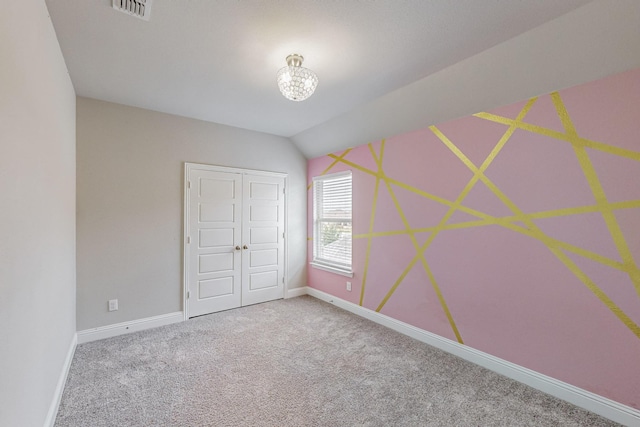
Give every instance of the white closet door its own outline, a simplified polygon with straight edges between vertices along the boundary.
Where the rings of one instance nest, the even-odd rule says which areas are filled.
[[[284,178],[276,176],[269,176],[254,174],[245,174],[243,183],[244,205],[243,213],[242,290],[242,305],[248,305],[282,298],[284,293],[284,211],[285,207]]]
[[[188,287],[189,294],[188,316],[192,317],[241,306],[242,230],[242,174],[193,169],[189,174],[189,226]]]
[[[187,187],[185,191],[186,200],[185,279],[187,290],[185,308],[188,317],[192,317],[247,305],[284,298],[285,228],[285,179],[282,174],[266,173],[203,165],[186,164]]]

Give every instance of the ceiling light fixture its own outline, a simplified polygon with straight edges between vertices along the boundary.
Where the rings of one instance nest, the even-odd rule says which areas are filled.
[[[301,66],[304,59],[301,55],[293,54],[286,57],[287,66],[280,69],[277,74],[277,81],[280,91],[287,99],[295,101],[302,101],[313,95],[318,83],[318,78],[315,72]]]

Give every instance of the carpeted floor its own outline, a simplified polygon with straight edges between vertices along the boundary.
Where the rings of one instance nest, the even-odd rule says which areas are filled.
[[[55,426],[374,426],[612,426],[616,424],[581,409],[310,297],[306,296],[256,305],[200,317],[186,322],[81,345],[76,350]]]

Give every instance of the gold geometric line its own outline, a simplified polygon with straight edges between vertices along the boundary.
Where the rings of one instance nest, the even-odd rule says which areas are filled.
[[[466,159],[474,175],[459,195],[454,204],[445,215],[438,226],[443,229],[447,221],[459,207],[464,199],[475,185],[484,172],[490,165],[509,140],[517,128],[514,126],[510,126],[500,139],[482,164],[479,169],[460,151],[458,147],[453,144],[436,126],[431,126],[430,129],[459,159]],[[538,98],[533,98],[528,101],[515,119],[515,123],[519,123],[523,119],[533,106]],[[438,230],[432,234],[428,240],[429,244],[434,240],[436,236],[440,231]]]
[[[405,183],[395,179],[391,177],[386,177],[389,183],[404,189],[418,195],[441,204],[450,208],[455,205],[455,201],[451,201],[427,192],[418,188]],[[488,215],[482,212],[465,206],[460,204],[456,207],[459,210],[479,218],[486,218]]]
[[[415,235],[410,231],[411,227],[408,221],[392,188],[388,181],[389,180],[384,179],[385,184],[390,195],[393,203],[397,211],[400,216],[404,226],[406,231],[407,230],[409,235],[417,249],[419,246],[416,239]]]
[[[328,172],[337,164],[339,160],[343,159],[351,150],[352,152],[352,148],[348,148],[336,159],[338,160],[333,162],[319,175],[324,175]]]
[[[384,176],[379,172],[375,171],[348,160],[342,159],[332,153],[327,156],[335,159],[344,164],[362,172],[378,178],[384,178],[394,185],[400,187],[417,195],[428,199],[449,207],[453,206],[454,202],[432,194],[390,177]],[[479,218],[487,218],[487,214],[481,212],[471,208],[462,205],[458,205],[457,209],[464,212]]]
[[[608,309],[615,315],[635,334],[640,338],[640,327],[631,320],[618,305],[610,299],[589,277],[558,248],[553,246],[547,245],[548,249],[573,272],[576,277],[598,298],[603,302]],[[498,197],[529,227],[531,232],[537,235],[539,240],[544,241],[548,236],[539,229],[532,220],[525,215],[490,179],[483,175],[481,179],[491,190]]]
[[[498,224],[504,227],[540,241],[550,247],[556,247],[565,250],[607,266],[629,273],[629,266],[625,264],[593,252],[568,243],[554,238],[542,232],[541,233],[537,233],[528,228],[519,227],[509,222],[498,222]],[[515,219],[520,220],[522,218],[530,218],[528,215],[524,214],[522,216]]]
[[[378,306],[375,311],[379,312],[384,306],[389,299],[419,259],[421,254],[423,253],[426,248],[426,244],[423,244],[416,253],[407,266],[396,280],[392,286]]]
[[[600,208],[595,205],[590,205],[571,208],[556,209],[545,211],[534,212],[526,214],[530,219],[542,219],[584,214],[589,213],[600,212]],[[509,215],[511,216],[495,217],[487,216],[487,219],[472,221],[459,222],[452,224],[447,224],[442,228],[445,230],[456,230],[460,228],[481,227],[489,225],[500,225],[504,226],[504,222],[516,222],[520,220],[517,216]],[[372,233],[355,234],[351,237],[355,239],[364,239],[370,236],[375,237],[393,236],[401,234],[406,234],[406,230],[390,230],[388,231],[379,231]],[[627,201],[609,203],[610,209],[615,210],[640,208],[640,200],[625,200]],[[413,228],[410,231],[414,233],[426,233],[436,230],[436,226]]]
[[[605,144],[587,139],[583,138],[580,138],[581,143],[583,144],[585,148],[589,148],[607,153],[627,158],[631,160],[640,161],[640,152],[638,152],[618,147]]]
[[[464,344],[462,337],[445,300],[444,296],[436,282],[435,277],[432,272],[423,255],[420,256],[423,261],[423,265],[430,281],[435,291],[441,306],[443,309],[451,327],[455,335],[457,340],[460,344]],[[424,253],[424,250],[421,250],[422,254]]]
[[[541,241],[548,246],[553,246],[571,252],[609,267],[631,274],[636,274],[640,273],[639,271],[628,265],[588,250],[554,238],[545,234],[541,235],[537,235],[528,229],[512,224],[516,221],[520,221],[520,217],[513,216],[488,220],[486,221],[473,221],[451,224],[447,224],[439,229],[441,231],[497,225]],[[408,230],[394,230],[354,235],[353,239],[372,238],[408,234],[409,232],[414,233],[432,232],[438,229],[437,225],[430,227],[425,227]],[[531,215],[525,214],[522,216],[531,218]]]
[[[322,172],[321,172],[319,176],[323,176],[324,175],[329,171],[345,156],[353,149],[351,148],[350,148],[346,150],[339,156],[337,158],[336,156],[334,161]],[[308,185],[307,189],[310,190],[312,186],[313,182]]]
[[[464,344],[462,338],[444,297],[439,286],[436,281],[434,276],[424,256],[424,251],[422,251],[414,233],[411,232],[411,227],[390,183],[385,178],[385,183],[387,187],[388,191],[406,229],[416,251],[419,255],[423,268],[428,277],[433,288],[437,296],[441,306],[457,339],[460,344]],[[376,311],[381,311],[377,309]]]
[[[384,155],[385,148],[386,144],[386,140],[384,139],[381,140],[379,159],[378,160],[379,170],[380,174],[384,175],[384,172],[382,168]]]
[[[338,162],[344,163],[344,164],[352,167],[355,169],[373,176],[378,176],[378,172],[372,170],[362,166],[353,162],[340,157],[333,154],[329,154],[328,157],[335,159]]]
[[[640,270],[615,260],[546,235],[539,236],[530,232],[528,228],[520,227],[512,223],[519,221],[521,217],[516,216],[494,217],[487,216],[485,220],[470,221],[444,225],[440,231],[497,225],[536,239],[544,243],[576,254],[612,268],[631,274],[640,275]],[[533,219],[546,218],[591,212],[599,212],[599,208],[595,206],[585,206],[581,207],[561,209],[550,211],[545,211],[525,214],[526,217]],[[407,234],[409,232],[415,233],[432,232],[436,230],[437,226],[414,228],[408,230],[393,230],[377,232],[353,235],[353,239],[372,238]],[[610,204],[612,209],[640,208],[640,200],[630,201],[618,202]]]
[[[627,200],[629,201],[625,201],[610,203],[609,206],[614,210],[631,208],[635,208],[640,207],[640,200]]]
[[[593,165],[586,150],[579,139],[578,135],[567,111],[558,92],[553,92],[551,97],[564,128],[567,133],[572,139],[573,148],[580,165],[594,197],[607,226],[608,230],[622,260],[632,270],[637,270],[638,268],[629,249],[624,236],[615,216],[611,209],[606,195]],[[635,288],[637,294],[640,298],[640,277],[636,274],[630,274],[630,278]]]
[[[382,166],[384,155],[386,145],[386,141],[384,138],[381,142],[379,160],[380,171],[383,175],[384,173]]]
[[[553,209],[555,210],[540,211],[526,214],[533,219],[544,219],[558,217],[568,216],[599,212],[599,207],[596,205],[587,205],[583,206],[567,208]],[[517,218],[514,216],[506,216],[501,219],[510,220],[514,220]]]
[[[362,306],[363,304],[365,290],[367,279],[372,243],[372,237],[369,237],[367,243],[365,255],[365,261],[359,301],[359,305]],[[379,187],[380,181],[380,177],[376,174],[376,179],[372,204],[369,227],[369,234],[373,233],[373,230],[378,202]],[[370,142],[368,146],[375,161],[378,166],[378,170],[381,171],[381,165]],[[384,139],[381,144],[384,145]],[[335,160],[339,161],[340,159]]]
[[[381,310],[388,299],[392,295],[403,280],[418,260],[421,253],[421,249],[419,246],[416,251],[416,254],[405,269],[401,275],[394,283],[389,291],[386,296],[376,309],[377,313]],[[390,187],[390,183],[391,179],[385,176],[380,167],[377,183],[381,177],[384,177],[384,181],[388,188],[388,191],[392,192]],[[405,233],[411,228],[402,213],[403,220],[405,227]],[[414,244],[418,244],[413,234],[409,233]],[[399,208],[399,205],[394,195],[393,199],[396,203],[396,207]]]
[[[640,339],[640,327],[619,308],[616,303],[607,296],[572,260],[558,248],[548,248],[553,252],[560,261],[564,263],[567,268],[601,301],[602,301],[609,310]]]
[[[396,290],[404,276],[408,273],[408,269],[413,266],[421,254],[428,248],[439,232],[443,230],[446,223],[456,210],[463,210],[461,203],[477,182],[482,172],[472,165],[477,170],[459,195],[453,203],[449,205],[449,209],[440,221],[436,228],[423,245],[420,252],[413,258],[409,265],[403,272],[400,277],[386,294],[379,306],[379,310],[383,307]],[[516,125],[511,125],[498,142],[481,167],[483,170],[487,168],[499,152],[516,130]],[[519,114],[516,120],[522,120],[537,99],[535,98],[528,101]],[[434,126],[430,126],[431,131],[444,142],[449,140]],[[449,141],[448,147],[454,146],[457,151],[456,155],[466,157]],[[476,215],[480,217],[485,215]]]
[[[597,204],[577,207],[556,209],[554,210],[542,211],[526,214],[533,219],[540,219],[565,216],[575,215],[579,214],[599,212],[600,208]],[[640,207],[640,200],[630,200],[619,202],[609,203],[610,209],[615,210],[634,208]],[[513,220],[516,218],[512,216],[498,218],[500,219],[509,220]]]
[[[372,144],[371,143],[367,144],[367,145],[372,156],[378,168],[378,171],[380,168],[380,163],[377,154],[376,154]]]
[[[510,126],[503,135],[482,164],[479,169],[450,141],[444,135],[437,127],[431,125],[430,129],[448,148],[453,150],[454,154],[460,159],[467,159],[472,167],[473,176],[459,195],[453,206],[451,206],[438,225],[438,229],[433,232],[426,241],[427,247],[432,243],[435,238],[444,228],[446,223],[459,207],[479,179],[494,160],[515,132],[516,126]],[[523,119],[533,106],[538,98],[531,98],[525,105],[516,118],[515,122],[518,123]]]
[[[368,233],[353,235],[353,239],[361,239],[371,237],[373,238],[400,235],[431,232],[437,229],[436,225],[430,227],[426,227],[387,231]],[[447,224],[444,229],[449,230],[464,228],[469,228],[481,226],[494,225],[498,224],[494,221],[488,221],[481,220],[469,222],[452,224]]]
[[[534,105],[538,98],[534,97],[527,101],[527,102],[514,121],[514,125],[509,128],[501,138],[489,155],[485,160],[481,166],[479,170],[483,174],[495,158],[510,139],[516,129],[518,124],[521,123],[524,118]]]
[[[640,152],[635,151],[622,148],[579,137],[577,138],[584,147],[623,157],[640,162]],[[575,138],[562,132],[523,122],[521,122],[516,125],[520,129],[559,140],[572,143]],[[508,125],[512,125],[515,121],[512,119],[485,112],[475,114],[473,116],[498,123]]]
[[[370,255],[372,244],[372,236],[368,237],[366,250],[365,255],[365,261],[363,274],[359,301],[359,305],[362,306],[363,304],[364,295],[367,278]],[[373,204],[370,219],[370,231],[372,230],[375,217],[375,207],[377,203],[380,179],[376,177],[376,181],[374,191],[373,200]]]
[[[562,262],[571,270],[574,274],[595,296],[635,334],[640,338],[640,327],[633,322],[590,278],[558,248],[547,244],[548,249]],[[480,173],[480,179],[515,215],[520,220],[529,228],[529,231],[537,236],[539,240],[544,241],[548,236],[539,229],[535,223],[510,200],[489,178],[476,168],[470,160],[462,153],[458,150],[452,150],[453,154],[459,155],[460,160],[474,173]],[[442,140],[448,147],[454,144],[446,138]]]

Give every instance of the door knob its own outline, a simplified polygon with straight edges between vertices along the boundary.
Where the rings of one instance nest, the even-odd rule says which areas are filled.
[[[248,249],[248,247],[249,246],[245,245],[244,244],[243,249]]]
[[[241,249],[240,246],[236,246],[235,249],[236,250],[240,250]]]

